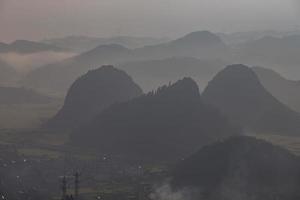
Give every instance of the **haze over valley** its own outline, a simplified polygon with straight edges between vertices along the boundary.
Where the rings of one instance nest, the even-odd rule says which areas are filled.
[[[300,57],[300,3],[295,0],[282,1],[278,0],[252,1],[229,0],[225,2],[202,0],[159,0],[148,1],[142,0],[85,0],[48,0],[34,1],[0,0],[0,199],[8,200],[206,200],[300,200]]]

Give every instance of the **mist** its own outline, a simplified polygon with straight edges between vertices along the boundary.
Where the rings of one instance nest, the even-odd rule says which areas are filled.
[[[0,200],[7,200],[170,200],[283,200],[300,200],[300,43],[300,0],[292,0],[119,0],[0,0]]]
[[[11,66],[18,72],[22,74],[26,74],[30,71],[48,64],[57,62],[71,57],[75,55],[74,53],[66,52],[52,52],[48,51],[50,52],[43,52],[27,54],[11,53],[0,53],[0,59],[4,61]]]

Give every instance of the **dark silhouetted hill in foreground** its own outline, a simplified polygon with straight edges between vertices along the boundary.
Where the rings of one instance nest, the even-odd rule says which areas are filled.
[[[225,114],[234,122],[251,131],[254,131],[260,133],[268,133],[284,135],[300,135],[300,115],[289,108],[280,102],[269,93],[261,84],[257,76],[249,67],[242,65],[233,65],[227,67],[216,75],[212,81],[208,85],[202,95],[204,101],[219,108]]]
[[[155,91],[123,103],[113,105],[94,118],[91,122],[81,127],[72,134],[71,138],[73,145],[94,148],[103,153],[131,156],[141,159],[164,160],[178,159],[191,153],[196,151],[203,145],[231,135],[238,134],[237,129],[227,122],[226,118],[224,117],[215,109],[202,103],[198,87],[196,83],[190,78],[186,78],[168,86],[164,86]]]
[[[62,108],[52,120],[50,120],[47,126],[50,128],[59,129],[71,129],[84,123],[90,120],[104,109],[115,103],[129,100],[142,94],[142,91],[138,85],[134,83],[130,76],[129,76],[123,71],[117,69],[112,66],[103,66],[103,67],[90,71],[76,80],[69,90]]]
[[[196,153],[180,163],[178,165],[173,172],[173,178],[171,182],[173,189],[179,191],[184,189],[193,191],[196,199],[219,200],[219,199],[248,200],[272,200],[276,199],[289,200],[296,200],[300,198],[300,159],[286,150],[261,140],[249,137],[237,136],[205,147]]]
[[[43,104],[51,102],[53,99],[51,98],[35,92],[32,90],[27,89],[23,88],[7,87],[0,87],[0,105],[3,104]]]
[[[270,69],[265,68],[261,67],[253,67],[254,72],[256,73],[262,84],[271,94],[283,103],[290,107],[298,112],[300,112],[300,81],[289,80],[282,76],[278,73]]]

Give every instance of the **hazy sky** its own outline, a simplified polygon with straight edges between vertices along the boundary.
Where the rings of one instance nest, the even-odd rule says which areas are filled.
[[[174,37],[191,31],[200,30],[225,31],[227,32],[240,31],[245,31],[255,29],[294,29],[299,28],[300,20],[300,0],[0,0],[0,41],[9,41],[17,39],[37,39],[57,36],[72,35],[110,36],[115,35],[166,36]]]

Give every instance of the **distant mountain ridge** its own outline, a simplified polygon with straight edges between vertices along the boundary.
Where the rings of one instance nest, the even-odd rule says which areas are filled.
[[[107,64],[117,65],[126,62],[161,59],[178,56],[179,57],[183,56],[200,58],[205,60],[210,59],[217,60],[222,59],[227,57],[228,51],[225,44],[221,42],[221,40],[212,33],[204,31],[200,32],[191,33],[179,39],[167,43],[135,49],[128,49],[119,45],[102,45],[90,51],[86,52],[67,60],[42,67],[34,71],[25,78],[24,84],[29,87],[38,87],[46,90],[64,93],[74,80],[79,76],[87,72],[88,70],[93,69],[97,66]]]
[[[226,118],[219,114],[217,110],[202,103],[198,87],[196,83],[190,78],[185,78],[173,84],[159,88],[158,90],[133,99],[127,102],[116,104],[110,107],[97,116],[90,122],[73,132],[71,139],[73,145],[94,148],[103,153],[130,156],[141,159],[158,160],[167,160],[178,159],[195,151],[203,145],[231,135],[238,134],[238,130],[233,126],[227,122]]]
[[[246,66],[242,65],[232,65],[227,67],[216,75],[201,95],[204,101],[218,108],[234,122],[239,124],[248,130],[260,133],[269,133],[285,135],[298,135],[300,127],[300,114],[293,111],[273,97],[262,85],[253,70]]]
[[[64,96],[66,92],[71,85],[78,77],[95,68],[100,65],[111,64],[121,62],[125,62],[134,58],[130,50],[126,48],[119,45],[104,45],[96,48],[92,50],[62,61],[57,63],[50,64],[32,71],[25,79],[23,82],[23,84],[31,88],[39,87],[38,89],[44,90],[50,93],[57,93],[62,96]]]
[[[290,107],[292,109],[298,112],[300,112],[300,81],[289,80],[282,76],[280,74],[273,70],[261,67],[254,67],[252,68],[259,78],[264,87],[275,97],[283,103]]]
[[[53,99],[47,96],[45,96],[36,92],[35,91],[24,88],[10,87],[0,87],[0,104],[4,104],[8,105],[13,104],[45,104],[50,102],[54,100]]]
[[[194,57],[200,59],[222,59],[226,60],[226,59],[230,58],[230,53],[229,49],[218,36],[208,31],[197,31],[188,34],[182,37],[172,41],[158,45],[143,47],[145,48],[136,49],[138,55],[140,55],[146,59],[159,59],[178,56],[181,57]]]
[[[25,40],[17,40],[9,44],[1,43],[0,44],[0,53],[14,53],[27,54],[40,52],[49,51],[57,52],[64,51],[68,51],[65,49],[61,48],[51,45],[38,42],[31,41]]]
[[[210,79],[228,63],[221,61],[202,60],[190,57],[173,57],[159,60],[137,61],[125,63],[118,66],[119,68],[124,70],[134,78],[138,84],[142,87],[144,91],[151,91],[157,88],[162,85],[168,84],[170,82],[174,82],[183,77],[191,77],[197,82],[200,89],[204,89]]]
[[[277,71],[288,77],[293,78],[299,78],[300,72],[299,67],[300,60],[299,56],[300,40],[300,35],[290,35],[288,36],[280,37],[266,36],[260,39],[245,43],[240,45],[236,50],[236,59],[241,63],[248,64],[252,66],[267,66],[272,69]]]
[[[42,40],[43,43],[54,45],[63,48],[71,49],[76,52],[82,52],[90,50],[96,48],[96,47],[101,45],[118,44],[130,49],[138,48],[149,45],[153,45],[169,41],[169,39],[165,38],[161,38],[141,37],[123,36],[119,36],[107,38],[90,37],[86,36],[66,36],[68,37],[58,38],[54,38],[50,39]]]
[[[117,69],[112,66],[102,66],[102,67],[91,71],[77,79],[72,85],[68,92],[62,109],[48,122],[46,126],[51,129],[64,130],[70,130],[87,122],[100,113],[104,109],[115,103],[129,100],[142,94],[142,91],[138,85],[123,71]]]
[[[272,30],[263,30],[261,31],[252,31],[244,32],[224,33],[219,33],[217,34],[225,43],[230,45],[232,46],[239,45],[245,43],[246,43],[260,39],[266,36],[279,37],[277,38],[284,37],[294,35],[296,35],[300,33],[299,30],[283,31],[284,32]]]

